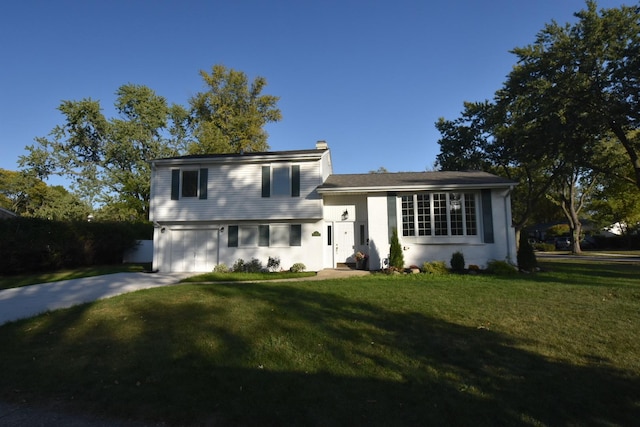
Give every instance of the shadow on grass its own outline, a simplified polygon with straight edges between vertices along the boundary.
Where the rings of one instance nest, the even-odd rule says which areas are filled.
[[[50,314],[37,320],[18,322],[0,328],[0,346],[16,349],[0,355],[0,365],[15,367],[0,378],[0,390],[5,398],[59,398],[90,411],[125,418],[173,424],[260,425],[532,425],[632,425],[640,418],[640,379],[635,374],[597,366],[575,366],[519,349],[519,339],[487,330],[466,327],[414,312],[398,312],[310,286],[274,284],[218,284],[194,287],[192,297],[182,299],[184,287],[137,293],[141,298],[115,298],[123,304],[116,318],[100,319],[100,305],[86,305]],[[277,343],[266,351],[273,366],[259,366],[255,360],[266,355],[261,345],[268,336],[287,337],[288,344]],[[241,307],[239,319],[233,313]]]

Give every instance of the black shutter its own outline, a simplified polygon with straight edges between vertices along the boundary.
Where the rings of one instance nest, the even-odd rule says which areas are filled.
[[[484,243],[494,243],[494,233],[492,213],[491,190],[485,189],[481,191],[482,207],[482,216],[484,236]]]
[[[301,246],[301,236],[302,238],[301,225],[299,224],[292,224],[290,228],[290,246]]]
[[[269,225],[259,225],[259,241],[258,245],[262,247],[268,247],[269,245],[270,236],[269,231]]]
[[[202,168],[201,170],[200,168],[199,183],[199,199],[207,199],[208,176],[208,169],[206,168]]]
[[[177,200],[179,199],[180,187],[180,170],[178,169],[172,169],[171,172],[171,200]]]
[[[270,166],[262,166],[262,198],[266,198],[270,197],[270,176],[271,170]]]
[[[232,225],[228,227],[228,247],[238,247],[238,226],[236,225]]]
[[[294,197],[299,197],[300,195],[300,166],[298,165],[292,165],[291,170],[291,196]]]

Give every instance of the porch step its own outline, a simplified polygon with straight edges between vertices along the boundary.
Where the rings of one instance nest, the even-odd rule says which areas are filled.
[[[339,270],[355,270],[356,268],[356,264],[354,263],[337,263],[336,265],[336,269]]]

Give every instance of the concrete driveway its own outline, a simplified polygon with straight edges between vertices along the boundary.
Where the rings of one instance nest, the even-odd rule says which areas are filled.
[[[70,307],[75,305],[110,297],[129,292],[174,284],[194,273],[117,273],[106,275],[82,278],[8,289],[0,291],[0,325],[10,321],[31,317],[50,310]]]

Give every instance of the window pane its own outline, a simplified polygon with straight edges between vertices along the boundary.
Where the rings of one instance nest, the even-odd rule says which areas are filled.
[[[198,187],[198,171],[183,171],[182,193],[182,197],[197,197]]]
[[[415,220],[413,194],[408,196],[402,196],[402,230],[403,236],[415,236]]]
[[[423,236],[431,235],[430,200],[430,194],[418,194],[416,197],[417,204],[418,226],[418,235]]]
[[[248,246],[257,246],[258,242],[258,226],[242,226],[239,230],[239,242],[241,247]]]
[[[290,174],[290,166],[278,166],[273,168],[273,175],[272,192],[273,196],[290,196],[291,191]]]
[[[434,234],[439,236],[442,235],[448,235],[447,218],[447,210],[446,193],[434,193],[433,196],[434,225]]]
[[[290,228],[289,225],[271,225],[270,230],[270,246],[275,247],[287,247],[289,244],[289,232]]]
[[[466,230],[466,235],[477,235],[476,205],[475,200],[475,195],[472,193],[468,193],[464,195],[465,216]]]
[[[464,235],[463,224],[463,212],[462,197],[460,193],[449,193],[449,207],[450,215],[451,231],[451,235]]]

